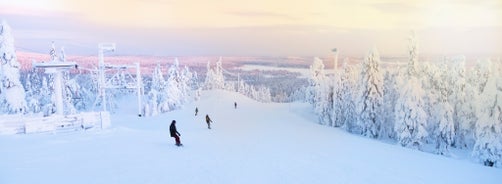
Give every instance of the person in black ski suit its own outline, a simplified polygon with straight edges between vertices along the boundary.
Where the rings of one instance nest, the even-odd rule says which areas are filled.
[[[235,101],[234,103],[234,107],[236,110],[237,106],[237,103]]]
[[[176,146],[182,146],[182,144],[181,144],[179,136],[181,136],[179,132],[177,131],[176,126],[176,122],[177,121],[173,120],[170,126],[170,136],[175,138],[176,144]]]
[[[195,116],[197,116],[198,112],[198,108],[196,106],[195,111]]]
[[[208,129],[211,129],[210,124],[212,121],[206,113],[206,118],[205,116],[206,120],[206,121],[208,125]]]

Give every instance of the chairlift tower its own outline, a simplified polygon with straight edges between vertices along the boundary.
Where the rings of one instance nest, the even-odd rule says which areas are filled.
[[[58,61],[54,59],[54,60],[47,62],[37,63],[35,62],[31,65],[35,68],[43,68],[45,69],[45,73],[51,73],[55,75],[54,83],[54,87],[56,99],[56,114],[60,115],[64,115],[63,91],[63,89],[62,83],[63,77],[62,72],[73,68],[77,68],[78,65],[74,62],[72,62]]]
[[[142,117],[141,107],[142,103],[141,101],[143,88],[139,61],[133,65],[117,65],[105,64],[104,59],[104,52],[113,52],[116,48],[114,43],[101,43],[98,45],[99,51],[98,55],[99,57],[98,74],[99,96],[96,100],[95,106],[100,99],[103,107],[103,111],[107,111],[107,106],[106,89],[135,89],[137,93],[138,105],[138,116]],[[137,70],[135,78],[129,71],[133,69]],[[107,77],[107,70],[109,75]]]
[[[98,67],[99,75],[98,79],[99,91],[99,95],[98,99],[102,100],[103,111],[107,111],[107,102],[106,98],[105,81],[105,73],[104,54],[106,52],[114,52],[116,48],[116,47],[115,43],[100,43],[98,46],[99,49],[98,54],[99,60]]]

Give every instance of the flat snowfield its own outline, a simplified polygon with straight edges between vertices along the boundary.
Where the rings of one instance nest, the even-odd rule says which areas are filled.
[[[339,129],[318,125],[309,105],[297,103],[287,104],[267,104],[256,102],[238,94],[224,91],[205,91],[199,101],[187,104],[183,109],[153,117],[137,117],[136,102],[125,98],[116,113],[112,115],[112,129],[55,134],[19,135],[0,136],[0,184],[48,183],[52,184],[67,183],[99,184],[124,183],[280,183],[403,183],[409,184],[418,183],[430,184],[435,183],[474,184],[502,183],[502,169],[486,167],[465,158],[451,158],[418,151],[351,134]],[[177,121],[177,126],[184,147],[175,147],[173,138],[169,136],[169,125],[173,119]],[[211,130],[207,129],[204,117],[207,113],[213,121]],[[198,116],[194,116],[196,106],[199,110]],[[239,105],[234,109],[234,101]]]

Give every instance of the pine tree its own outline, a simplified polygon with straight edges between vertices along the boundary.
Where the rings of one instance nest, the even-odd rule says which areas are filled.
[[[319,123],[322,124],[332,125],[332,115],[331,115],[333,111],[332,98],[333,97],[332,88],[330,87],[328,79],[325,74],[323,61],[318,58],[314,58],[314,62],[310,67],[310,72],[311,76],[309,80],[310,81],[309,100],[313,106],[315,111],[319,118]]]
[[[436,143],[436,153],[444,155],[449,155],[448,147],[452,145],[455,137],[455,132],[453,118],[454,110],[452,106],[448,100],[452,93],[452,85],[449,81],[449,77],[448,73],[449,69],[446,64],[442,64],[437,73],[439,75],[433,75],[432,82],[434,87],[428,90],[432,90],[434,95],[429,96],[432,100],[432,108],[431,106],[432,112],[431,123],[429,124],[434,125],[433,129],[433,133],[432,137]]]
[[[14,44],[14,39],[11,33],[11,29],[9,25],[4,21],[0,25],[0,61],[1,65],[0,82],[1,86],[0,93],[2,93],[3,99],[0,100],[5,100],[5,102],[0,102],[4,108],[9,113],[25,113],[27,105],[26,104],[24,87],[22,85],[20,80],[20,76],[19,72],[20,66],[16,56]]]
[[[223,74],[222,61],[221,56],[218,61],[216,63],[214,70],[212,69],[211,68],[210,62],[207,63],[207,71],[206,75],[205,84],[204,82],[205,89],[225,89],[225,80]]]
[[[332,89],[333,95],[332,93],[333,112],[332,114],[333,118],[332,117],[333,122],[333,126],[338,127],[344,126],[343,125],[343,105],[343,95],[341,81],[341,75],[337,72],[339,71],[335,71],[335,73],[333,77],[333,85]]]
[[[348,65],[348,59],[345,59],[343,65],[343,72],[341,75],[341,96],[342,100],[340,104],[341,108],[341,115],[342,127],[349,132],[356,133],[354,132],[359,132],[358,128],[356,124],[357,120],[356,111],[355,95],[358,91],[356,83],[357,80],[355,71],[352,67]]]
[[[381,137],[386,138],[395,138],[394,126],[395,124],[394,119],[395,121],[395,108],[399,95],[397,83],[398,78],[398,74],[399,68],[394,71],[386,71],[384,78],[384,90],[383,101],[385,102],[383,105],[383,119],[381,128],[380,133]]]
[[[477,158],[481,162],[488,166],[502,167],[502,89],[502,84],[500,84],[500,78],[496,72],[489,75],[489,76],[478,105],[478,120],[476,124],[476,142],[473,151],[473,156]]]
[[[414,76],[418,78],[419,78],[418,73],[419,73],[418,68],[418,67],[419,47],[415,32],[413,30],[412,32],[408,39],[409,43],[408,44],[408,50],[409,58],[408,63],[407,72],[409,76]]]
[[[424,110],[424,103],[422,98],[423,92],[420,83],[413,76],[410,80],[403,84],[403,88],[401,88],[399,98],[396,104],[395,111],[396,114],[394,130],[395,130],[398,142],[403,146],[408,147],[414,147],[420,150],[423,143],[424,138],[428,136],[426,129],[426,114]]]
[[[179,65],[176,61],[168,70],[167,78],[166,83],[166,90],[165,90],[167,97],[166,96],[168,107],[169,105],[169,109],[173,110],[174,109],[178,109],[184,101],[183,98],[182,90],[180,88],[180,82]]]
[[[63,78],[64,82],[63,97],[64,104],[65,114],[75,114],[77,113],[77,109],[75,107],[75,103],[74,98],[76,94],[74,92],[79,91],[80,87],[80,85],[74,79],[70,79],[70,75],[69,72],[63,72],[64,76]]]
[[[41,106],[42,106],[42,111],[44,116],[49,116],[56,112],[55,105],[55,98],[53,98],[54,90],[51,86],[52,86],[53,80],[52,75],[49,75],[48,78],[44,76],[42,80],[42,83],[40,91],[40,97],[39,101]]]
[[[383,93],[383,76],[381,72],[379,65],[380,61],[380,57],[378,52],[375,47],[364,60],[362,64],[361,77],[360,86],[361,84],[361,91],[359,103],[360,118],[359,122],[362,126],[363,135],[373,138],[378,138],[382,122],[382,115]]]

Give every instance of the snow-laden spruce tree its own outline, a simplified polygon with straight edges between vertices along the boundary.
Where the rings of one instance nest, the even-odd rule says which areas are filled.
[[[207,67],[207,71],[206,75],[205,84],[204,82],[205,89],[225,89],[225,80],[223,74],[222,60],[221,56],[217,62],[216,63],[216,67],[215,65],[214,70],[212,69],[211,68],[210,62],[208,62]]]
[[[485,165],[489,166],[502,167],[502,85],[500,81],[501,79],[497,72],[492,72],[489,76],[482,94],[479,100],[478,107],[478,120],[476,124],[476,142],[473,151],[473,156]]]
[[[179,69],[179,64],[176,59],[174,64],[169,67],[167,77],[166,84],[166,88],[165,92],[167,97],[167,101],[166,102],[170,110],[172,110],[180,108],[181,106],[185,101],[185,96],[183,89],[179,86],[183,86],[187,84],[181,84],[181,83],[186,81],[181,81],[181,79]]]
[[[74,104],[76,95],[75,93],[80,90],[80,86],[75,79],[71,79],[70,76],[69,72],[64,72],[63,75],[64,84],[63,92],[64,112],[64,114],[75,114],[77,113],[77,109],[75,108],[75,104]]]
[[[1,82],[0,91],[2,98],[0,104],[5,111],[10,114],[17,113],[24,113],[26,110],[25,90],[20,81],[20,73],[19,75],[20,64],[17,60],[14,44],[14,39],[11,34],[11,30],[10,26],[5,22],[7,21],[2,21],[0,25],[0,61],[1,65],[0,78]]]
[[[42,80],[40,75],[34,69],[31,73],[30,71],[26,76],[25,83],[26,93],[25,91],[27,102],[27,111],[30,113],[38,113],[42,111],[40,102],[41,94]]]
[[[55,105],[54,89],[51,87],[54,79],[52,75],[49,75],[48,78],[44,76],[42,80],[42,82],[40,90],[40,95],[39,102],[42,108],[43,115],[45,116],[49,116],[55,113],[56,112]]]
[[[467,82],[468,78],[465,65],[465,57],[462,57],[460,61],[456,61],[452,66],[452,68],[448,70],[450,72],[445,72],[447,75],[447,80],[450,85],[451,93],[448,99],[453,108],[453,119],[455,130],[455,135],[454,146],[458,148],[463,148],[472,149],[474,142],[474,133],[476,118],[476,106],[475,104],[477,96],[475,94],[475,90],[470,83]]]
[[[383,102],[384,100],[383,107],[383,119],[379,135],[383,138],[389,138],[394,139],[395,137],[394,127],[395,123],[395,108],[397,100],[399,96],[398,88],[397,84],[397,80],[402,80],[398,79],[399,73],[399,67],[394,70],[389,70],[385,72],[384,79],[384,87]]]
[[[167,75],[165,80],[162,72],[162,68],[159,63],[152,74],[152,81],[150,85],[150,90],[148,93],[146,102],[143,108],[144,114],[148,116],[153,116],[162,113],[174,110],[180,108],[184,104],[192,97],[197,98],[196,93],[193,92],[193,88],[196,86],[193,75],[190,71],[188,67],[180,68],[178,59],[176,58],[174,63],[171,65],[167,71]]]
[[[408,38],[408,62],[407,71],[408,75],[417,77],[417,78],[421,77],[419,75],[418,63],[419,57],[419,47],[418,40],[414,31],[413,30]]]
[[[340,87],[341,99],[340,105],[341,117],[340,115],[341,120],[341,124],[344,129],[351,133],[360,132],[360,128],[357,125],[357,116],[355,98],[358,90],[357,85],[357,76],[356,71],[353,67],[349,65],[349,61],[347,57],[343,63],[343,71],[340,77]]]
[[[483,59],[485,60],[478,60],[471,73],[471,77],[469,79],[469,83],[476,89],[477,95],[478,95],[482,94],[486,84],[488,80],[488,78],[491,73],[491,68],[492,64],[491,60],[487,59]]]
[[[204,89],[209,90],[214,89],[216,85],[214,80],[215,76],[215,72],[214,71],[211,67],[211,63],[209,60],[206,67],[207,68],[205,80],[204,85]]]
[[[453,109],[450,105],[446,100],[441,100],[436,106],[436,116],[435,116],[437,127],[434,133],[436,144],[436,153],[443,155],[449,155],[449,147],[453,144],[455,133],[454,134],[453,115]]]
[[[334,127],[340,127],[343,125],[343,121],[344,117],[342,117],[343,113],[343,96],[342,87],[341,76],[338,71],[335,71],[333,78],[333,85],[332,89],[333,97],[332,96],[333,102],[333,114],[332,112],[333,119],[332,117]]]
[[[163,95],[165,90],[166,83],[162,72],[162,68],[160,64],[157,64],[152,74],[152,80],[150,84],[150,89],[146,96],[147,97],[146,104],[145,102],[143,109],[145,117],[146,116],[153,116],[158,115],[159,111],[163,112],[163,111],[167,112],[169,109],[167,103],[163,102],[166,101],[166,95]]]
[[[363,61],[361,67],[360,89],[360,93],[358,107],[360,114],[359,118],[359,122],[362,127],[362,134],[369,137],[374,138],[378,138],[382,122],[382,116],[383,110],[382,106],[383,102],[383,75],[379,66],[380,62],[380,56],[376,48],[373,48]]]
[[[319,118],[319,123],[322,124],[332,125],[332,106],[333,108],[332,101],[332,97],[333,93],[329,83],[328,77],[326,77],[324,69],[324,65],[322,60],[316,57],[313,62],[313,63],[310,67],[310,76],[309,81],[310,85],[308,89],[309,89],[307,93],[310,96],[307,96],[308,101],[313,105],[315,111]]]
[[[415,148],[420,150],[423,144],[424,138],[428,136],[425,123],[427,119],[425,111],[423,110],[425,105],[422,98],[423,94],[423,90],[421,85],[415,77],[412,77],[408,80],[403,82],[399,91],[399,97],[396,104],[395,109],[395,124],[394,128],[396,135],[398,143],[403,146]]]
[[[449,81],[449,77],[448,73],[449,69],[446,64],[442,64],[439,68],[435,68],[439,70],[433,72],[437,75],[431,75],[432,78],[430,79],[432,88],[428,89],[430,93],[428,95],[430,102],[429,112],[431,113],[431,117],[429,119],[430,125],[432,125],[431,129],[433,129],[428,132],[432,133],[431,138],[436,144],[436,154],[449,155],[449,151],[448,149],[453,143],[455,136],[455,132],[453,118],[454,110],[452,106],[449,101],[449,97],[452,95],[451,84]]]

